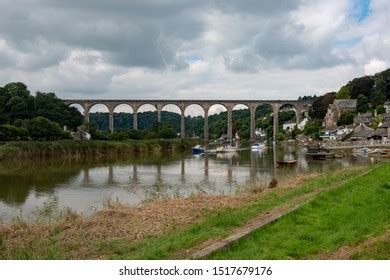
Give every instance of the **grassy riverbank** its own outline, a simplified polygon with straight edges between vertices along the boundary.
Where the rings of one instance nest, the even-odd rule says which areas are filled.
[[[350,246],[361,243],[373,236],[383,235],[390,227],[390,164],[384,164],[362,177],[351,179],[340,187],[321,194],[314,200],[303,206],[295,212],[285,216],[276,222],[254,232],[248,237],[232,244],[228,250],[217,252],[211,257],[217,259],[296,259],[319,258],[324,254],[335,251],[344,246]],[[381,258],[389,246],[386,241],[378,242],[377,251],[369,249],[362,253],[354,256],[356,258]]]
[[[166,201],[149,203],[139,208],[132,208],[121,205],[110,205],[90,217],[82,217],[69,212],[56,213],[54,220],[48,223],[46,214],[51,213],[50,207],[42,210],[43,216],[32,223],[20,219],[8,224],[0,224],[0,259],[161,259],[186,258],[202,244],[228,236],[233,229],[241,226],[251,219],[276,207],[284,204],[303,195],[314,193],[321,189],[325,190],[342,184],[350,180],[363,180],[367,177],[359,177],[360,174],[373,168],[373,165],[330,172],[303,177],[298,177],[293,180],[279,182],[277,188],[269,189],[250,188],[246,192],[236,196],[229,197],[225,196],[215,197],[196,195],[189,198],[183,198],[171,199]],[[382,179],[388,178],[389,164],[382,163],[374,172],[380,171],[385,173]],[[371,180],[362,182],[370,184]],[[343,244],[339,242],[337,246]]]
[[[151,153],[156,154],[180,152],[189,151],[193,145],[198,144],[200,140],[186,139],[173,139],[171,140],[135,140],[119,141],[97,140],[82,141],[72,140],[44,141],[21,141],[7,142],[0,144],[0,160],[27,159],[45,158],[72,157],[78,158],[88,156],[94,156],[96,157],[122,155],[126,154],[130,155]]]

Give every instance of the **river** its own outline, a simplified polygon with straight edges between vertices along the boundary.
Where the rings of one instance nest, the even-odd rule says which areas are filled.
[[[234,154],[210,154],[195,156],[190,154],[174,155],[163,157],[122,158],[113,160],[67,161],[35,161],[0,164],[0,220],[7,221],[17,216],[34,217],[39,210],[50,205],[59,209],[69,208],[81,214],[88,214],[101,207],[112,200],[135,206],[147,201],[172,197],[185,197],[198,193],[205,193],[213,195],[233,195],[252,184],[260,185],[266,187],[273,177],[279,178],[357,165],[370,163],[374,158],[355,156],[349,154],[339,159],[315,160],[306,159],[302,149],[294,145],[277,146],[275,150],[270,148],[262,152],[253,152],[249,150],[243,150]],[[298,159],[298,163],[292,167],[278,168],[274,165],[275,159]]]

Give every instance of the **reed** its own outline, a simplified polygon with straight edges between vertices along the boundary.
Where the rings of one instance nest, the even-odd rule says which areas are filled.
[[[98,157],[121,155],[156,154],[165,154],[189,151],[193,145],[199,144],[199,140],[187,139],[180,139],[166,140],[158,139],[156,140],[128,140],[124,141],[92,140],[87,141],[79,140],[38,141],[24,141],[4,142],[0,144],[0,160],[28,159],[47,158],[72,158],[89,157],[87,156]]]

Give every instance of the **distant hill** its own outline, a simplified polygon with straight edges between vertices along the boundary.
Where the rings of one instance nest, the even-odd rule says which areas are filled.
[[[233,111],[233,132],[238,131],[240,136],[244,138],[250,138],[250,114],[248,109],[242,109]],[[222,113],[211,115],[209,117],[209,130],[210,138],[216,138],[227,132],[227,112],[220,112]],[[194,136],[203,137],[204,119],[202,116],[190,117],[192,116],[186,116],[185,120],[186,136]],[[133,115],[130,113],[125,113],[114,113],[114,126],[115,130],[126,129],[132,129],[133,125]],[[138,113],[138,129],[143,130],[151,128],[157,121],[157,113],[155,112],[146,112]],[[268,118],[264,119],[267,115],[269,117],[272,111],[269,106],[261,106],[256,110],[257,127],[262,126],[265,130],[271,124],[272,126],[272,119]],[[161,116],[161,121],[171,124],[177,133],[180,133],[180,114],[166,111],[162,111]],[[98,129],[103,130],[108,130],[108,113],[90,113],[90,121],[96,124]],[[281,122],[292,118],[291,114],[282,113],[282,117]]]
[[[346,99],[358,99],[358,106],[357,110],[360,112],[364,112],[370,110],[378,109],[383,106],[384,102],[390,98],[390,68],[374,75],[356,78],[343,85],[338,92],[330,92],[322,95],[315,98],[309,114],[311,118],[321,120],[324,118],[329,104],[331,104],[335,98]]]

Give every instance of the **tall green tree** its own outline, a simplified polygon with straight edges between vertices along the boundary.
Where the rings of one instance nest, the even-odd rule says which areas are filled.
[[[34,106],[35,116],[41,116],[58,123],[61,126],[67,126],[71,128],[74,128],[81,125],[83,122],[83,117],[76,108],[70,107],[64,104],[61,99],[57,98],[55,94],[51,93],[37,92],[34,101]]]
[[[325,117],[329,104],[333,103],[336,93],[334,92],[330,92],[318,97],[313,103],[312,106],[309,111],[309,116],[314,119],[318,119],[321,120]]]
[[[339,91],[338,91],[336,95],[336,99],[350,99],[351,97],[349,90],[347,86],[342,86]]]
[[[364,113],[368,111],[369,107],[369,100],[365,95],[361,94],[357,97],[357,103],[356,108],[357,112],[362,113]]]
[[[28,90],[26,85],[20,82],[15,82],[4,85],[5,95],[5,100],[6,102],[4,110],[7,117],[7,122],[12,122],[17,119],[30,119],[33,115],[33,98],[30,94],[29,90]]]
[[[342,113],[338,121],[337,120],[337,125],[339,126],[353,124],[353,120],[356,114],[353,112],[350,111]]]
[[[373,76],[364,76],[362,77],[353,79],[352,81],[348,82],[347,86],[349,90],[352,99],[356,99],[359,95],[363,95],[367,97],[369,97],[372,91],[374,84],[374,80]]]
[[[378,102],[384,95],[384,99],[390,99],[390,69],[386,70],[374,75],[374,84],[372,92],[373,98],[374,99],[375,98]],[[375,105],[379,105],[381,104],[377,104]]]

